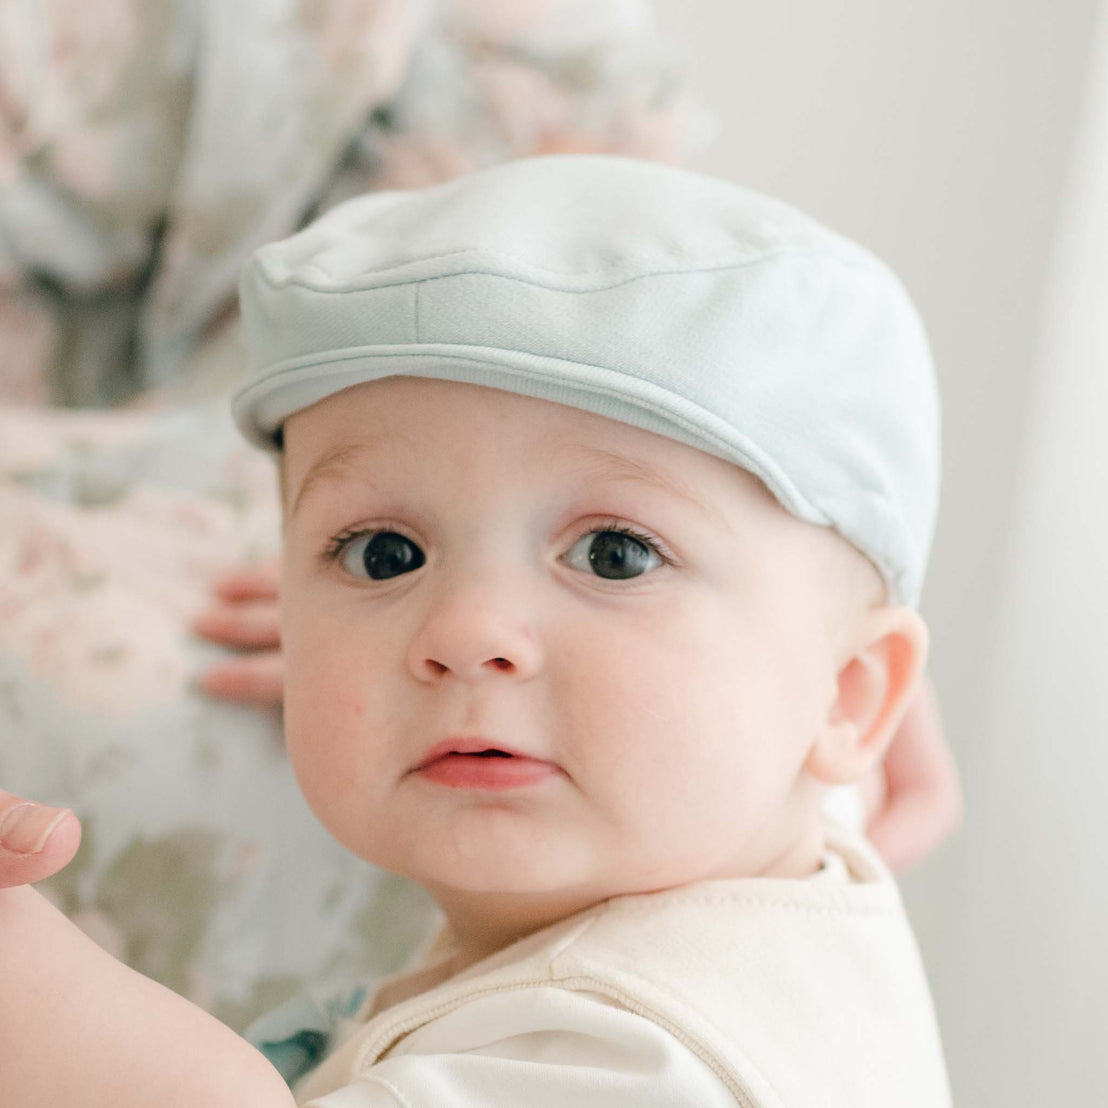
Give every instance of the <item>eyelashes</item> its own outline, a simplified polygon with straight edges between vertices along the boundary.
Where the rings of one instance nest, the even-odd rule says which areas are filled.
[[[614,523],[600,529],[593,529],[584,533],[560,559],[572,568],[583,571],[588,567],[596,576],[609,580],[625,580],[641,576],[668,562],[654,539],[632,528]]]
[[[417,570],[425,564],[426,558],[421,548],[414,541],[395,531],[387,530],[378,530],[363,533],[340,547],[337,556],[344,569],[353,576],[361,576],[363,570],[366,577],[373,580],[387,580]]]
[[[664,565],[675,565],[675,560],[659,539],[615,519],[583,531],[558,560],[572,569],[607,580],[626,580],[641,577]],[[426,556],[419,544],[391,525],[384,523],[378,528],[348,528],[331,537],[320,556],[324,565],[338,564],[353,577],[377,581],[382,581],[416,571],[426,563]]]

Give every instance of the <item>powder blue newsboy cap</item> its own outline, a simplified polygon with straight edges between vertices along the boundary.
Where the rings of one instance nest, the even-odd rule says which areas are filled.
[[[920,321],[898,279],[874,256],[786,205],[719,180],[636,159],[562,154],[510,162],[431,188],[369,194],[339,206],[298,234],[258,250],[245,268],[240,293],[253,370],[233,406],[243,432],[260,445],[280,446],[280,427],[289,415],[352,385],[389,376],[411,375],[478,384],[574,406],[679,440],[737,464],[760,478],[785,508],[804,520],[832,527],[877,564],[895,602],[916,603],[933,528],[938,486],[938,405],[931,359]]]

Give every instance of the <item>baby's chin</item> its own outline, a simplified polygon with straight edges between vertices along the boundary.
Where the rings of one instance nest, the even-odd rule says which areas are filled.
[[[407,875],[433,892],[437,889],[464,895],[503,896],[556,896],[574,890],[603,890],[608,886],[594,858],[581,856],[586,852],[572,849],[546,849],[522,836],[509,843],[492,839],[484,843],[456,839],[448,843],[440,843],[423,857],[408,860],[415,863]]]
[[[490,850],[479,858],[440,853],[425,866],[405,874],[429,890],[441,902],[459,898],[494,904],[499,900],[563,905],[567,912],[580,910],[614,897],[658,892],[693,883],[711,876],[700,869],[677,866],[633,868],[643,860],[631,858],[602,859],[583,852],[517,849],[506,852]],[[751,873],[735,873],[728,876],[755,876]]]

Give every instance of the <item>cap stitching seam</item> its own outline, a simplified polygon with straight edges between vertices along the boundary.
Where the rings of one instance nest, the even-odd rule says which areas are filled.
[[[341,287],[324,287],[307,280],[298,280],[291,274],[282,278],[276,277],[264,263],[258,262],[264,280],[272,289],[302,288],[326,295],[337,295],[419,284],[461,276],[491,276],[561,292],[583,294],[615,288],[644,279],[662,276],[693,275],[745,269],[785,257],[825,257],[835,259],[848,268],[872,274],[882,265],[877,259],[866,257],[851,259],[832,249],[813,249],[805,251],[784,250],[743,261],[732,261],[710,266],[690,268],[655,269],[625,277],[607,284],[581,289],[553,286],[523,275],[502,273],[491,269],[469,269],[451,273],[366,284],[348,284]],[[540,266],[514,255],[500,254],[503,259],[520,262],[533,270],[561,277],[589,277],[603,274],[607,270],[559,271]],[[479,251],[468,249],[406,261],[405,266]],[[316,266],[304,265],[300,272],[316,274],[322,279],[329,276]],[[385,273],[387,269],[373,272]]]

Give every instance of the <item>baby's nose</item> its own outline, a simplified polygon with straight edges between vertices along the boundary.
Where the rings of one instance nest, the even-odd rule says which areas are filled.
[[[538,672],[542,664],[542,652],[536,631],[522,616],[518,602],[485,590],[465,590],[443,598],[431,608],[410,646],[408,662],[413,675],[424,681],[442,680],[449,675],[472,681],[498,676],[526,679]]]
[[[511,659],[503,657],[490,658],[473,667],[456,662],[453,666],[447,664],[435,658],[429,657],[422,660],[429,677],[440,677],[450,672],[454,672],[461,676],[471,677],[477,675],[482,671],[491,670],[507,673],[516,673],[519,667]]]

